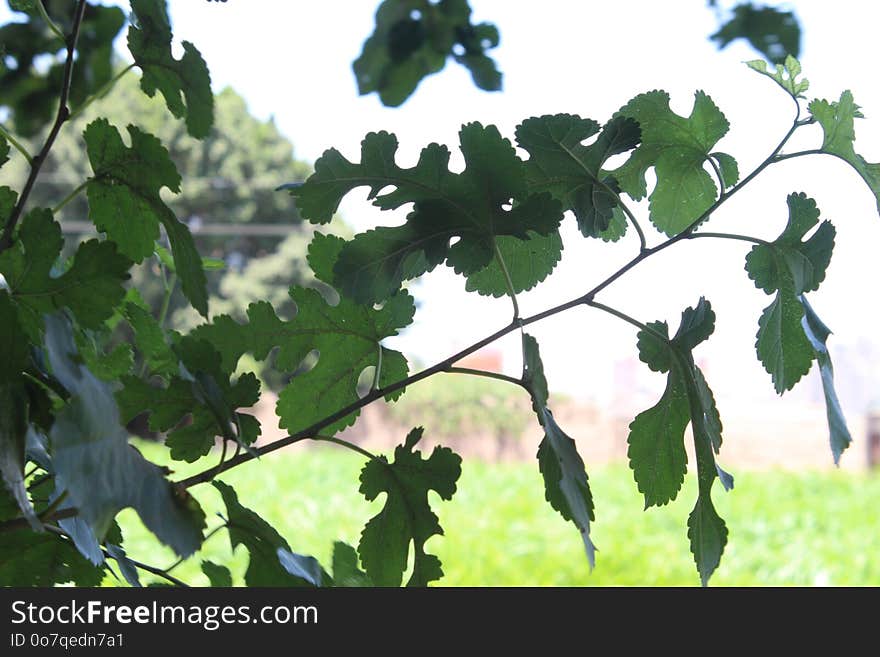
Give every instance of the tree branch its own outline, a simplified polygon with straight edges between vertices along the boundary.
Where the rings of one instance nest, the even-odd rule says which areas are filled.
[[[254,459],[255,455],[262,456],[319,433],[323,429],[381,398],[440,372],[448,371],[456,362],[503,337],[512,331],[581,305],[596,305],[593,298],[603,290],[647,258],[683,240],[692,238],[694,230],[724,203],[769,166],[777,161],[777,156],[799,126],[799,111],[790,129],[769,156],[748,175],[717,200],[685,229],[676,235],[653,247],[642,249],[640,253],[585,294],[531,316],[515,321],[431,367],[385,387],[373,391],[322,420],[300,431],[262,446],[252,453],[243,453],[219,466],[213,467],[177,482],[175,486],[183,489],[209,481],[222,472]]]
[[[20,196],[8,219],[0,236],[0,254],[13,244],[13,232],[21,216],[41,168],[47,157],[63,124],[69,117],[70,111],[67,105],[70,92],[75,55],[75,51],[86,6],[86,0],[78,0],[75,12],[71,34],[66,38],[67,56],[65,64],[58,111],[53,125],[40,152],[33,159],[31,170]]]

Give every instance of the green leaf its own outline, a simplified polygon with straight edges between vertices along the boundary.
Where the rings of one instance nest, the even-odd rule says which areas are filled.
[[[723,48],[733,41],[740,38],[747,39],[752,46],[772,62],[781,62],[785,60],[786,64],[799,54],[801,30],[795,15],[792,11],[783,11],[774,7],[754,5],[750,2],[742,2],[733,8],[733,15],[729,21],[720,27],[719,31],[709,38],[718,42],[719,49]]]
[[[736,160],[729,154],[721,152],[715,152],[710,155],[718,164],[722,179],[724,183],[724,189],[727,189],[735,185],[739,179],[739,169]]]
[[[36,337],[42,328],[42,314],[50,313],[61,307],[67,307],[73,312],[82,327],[94,329],[101,328],[125,295],[123,284],[129,277],[130,260],[116,252],[116,247],[112,242],[89,240],[80,244],[69,267],[61,275],[53,276],[53,268],[64,246],[60,227],[47,209],[36,209],[26,215],[20,227],[15,245],[0,255],[0,269],[19,311],[19,319],[31,337]]]
[[[437,3],[413,3],[407,0],[384,0],[377,8],[374,33],[364,42],[362,53],[352,65],[361,95],[377,92],[384,105],[394,107],[403,103],[415,90],[424,77],[440,71],[449,57],[468,68],[477,87],[490,91],[499,90],[501,86],[501,75],[494,62],[485,52],[499,44],[499,35],[496,26],[486,23],[474,25],[470,22],[471,9],[465,0],[447,0]],[[454,45],[461,49],[461,54],[453,52]],[[419,8],[418,14],[413,14],[414,6]]]
[[[634,120],[622,117],[613,118],[599,133],[599,124],[591,120],[568,114],[556,114],[527,119],[516,128],[517,144],[531,155],[526,169],[532,191],[547,191],[562,203],[563,209],[574,211],[581,232],[588,237],[596,237],[609,228],[614,208],[618,205],[617,184],[600,170],[610,156],[632,150],[640,141],[640,128]],[[587,147],[582,143],[598,133],[598,137]]]
[[[725,523],[715,509],[710,497],[700,496],[687,520],[689,542],[703,586],[706,586],[711,575],[718,567],[728,538],[728,531]]]
[[[229,371],[222,369],[220,355],[210,343],[191,334],[180,340],[176,346],[180,359],[180,374],[170,378],[167,387],[154,387],[136,377],[122,377],[123,388],[116,395],[124,421],[129,421],[136,415],[145,411],[150,411],[149,425],[152,430],[164,432],[173,429],[166,439],[172,459],[192,462],[209,453],[217,438],[238,443],[247,448],[260,434],[260,424],[253,416],[238,412],[238,408],[249,408],[259,400],[260,382],[253,373],[244,373],[232,383]],[[191,422],[181,424],[181,419],[191,415]]]
[[[110,351],[106,353],[98,347],[92,337],[78,332],[74,337],[77,348],[87,368],[100,379],[111,382],[130,372],[133,365],[133,354],[130,345],[124,343],[118,344]]]
[[[38,531],[43,528],[34,511],[25,486],[24,475],[26,436],[29,419],[28,394],[22,374],[29,361],[29,340],[18,319],[18,313],[6,290],[0,289],[0,343],[3,349],[3,357],[0,361],[0,474],[4,485],[0,487],[0,493],[9,492],[18,508],[34,530]]]
[[[122,311],[134,334],[134,344],[141,353],[142,357],[147,364],[151,373],[165,375],[172,374],[177,371],[177,359],[166,342],[164,333],[157,321],[148,310],[133,302],[128,302],[123,306]]]
[[[0,136],[0,167],[2,167],[9,159],[10,146],[4,137]]]
[[[333,579],[335,587],[373,587],[372,580],[358,566],[358,555],[355,548],[337,540],[334,544],[332,559]]]
[[[653,166],[658,181],[649,197],[650,219],[657,228],[668,235],[678,234],[690,226],[715,202],[718,191],[712,178],[703,166],[715,145],[728,131],[729,123],[706,93],[697,91],[691,115],[687,118],[677,115],[670,109],[668,93],[661,91],[653,91],[634,98],[615,115],[636,120],[641,130],[641,143],[624,165],[612,172],[622,190],[638,201],[647,194],[646,171]]]
[[[458,273],[468,276],[487,268],[495,256],[494,241],[503,235],[528,240],[536,235],[549,236],[556,231],[563,216],[559,204],[547,192],[529,196],[524,165],[508,140],[502,138],[496,127],[473,123],[463,126],[459,136],[466,166],[461,174],[448,171],[449,150],[434,143],[424,149],[415,168],[403,169],[395,164],[397,138],[387,133],[369,133],[362,143],[360,164],[351,163],[335,150],[329,150],[316,162],[315,172],[304,184],[291,188],[301,215],[315,222],[329,222],[345,194],[358,187],[368,186],[373,204],[385,210],[395,209],[409,202],[415,203],[403,226],[377,228],[358,235],[342,246],[333,269],[333,280],[347,296],[362,304],[383,301],[399,290],[403,282],[422,275],[444,261]],[[519,277],[534,285],[526,273]]]
[[[630,425],[627,456],[639,490],[645,496],[645,508],[664,505],[675,499],[683,483],[687,467],[687,456],[684,445],[684,433],[690,419],[686,385],[677,367],[675,372],[669,375],[663,396],[655,406],[639,414]]]
[[[345,243],[344,239],[335,235],[316,232],[309,245],[307,259],[310,268],[317,279],[335,287],[333,269],[339,256],[340,251]]]
[[[201,260],[188,228],[178,220],[159,195],[163,187],[175,193],[180,191],[180,176],[167,151],[157,138],[132,126],[128,127],[132,146],[126,147],[117,129],[105,119],[97,119],[88,125],[83,134],[94,175],[87,188],[91,219],[99,231],[103,231],[117,244],[120,251],[135,262],[140,262],[154,253],[160,223],[164,228],[171,245],[176,272],[180,278],[183,291],[194,307],[203,315],[207,315],[206,282]]]
[[[27,395],[19,373],[15,379],[3,379],[0,383],[0,475],[6,488],[12,496],[24,516],[35,531],[42,531],[42,525],[36,515],[29,499],[24,479],[25,445],[28,419],[27,410]]]
[[[584,463],[577,451],[574,441],[559,427],[547,405],[549,393],[537,342],[533,336],[523,333],[523,354],[524,366],[522,381],[532,398],[532,405],[545,432],[537,453],[539,468],[544,480],[546,500],[566,520],[570,521],[578,528],[583,540],[590,568],[594,567],[596,549],[590,537],[590,522],[594,520],[594,507]]]
[[[397,334],[398,330],[411,323],[415,309],[412,297],[406,291],[395,295],[379,310],[342,299],[337,306],[329,306],[317,290],[293,287],[289,293],[296,306],[296,315],[289,321],[280,320],[269,303],[262,302],[251,304],[247,310],[248,322],[241,325],[228,316],[218,316],[212,323],[195,329],[191,336],[210,342],[220,352],[224,369],[232,371],[242,354],[250,353],[259,360],[265,359],[273,348],[279,347],[275,363],[281,371],[295,372],[312,350],[319,352],[317,361],[310,370],[296,375],[279,395],[277,410],[282,426],[293,433],[306,428],[357,400],[357,381],[367,367],[378,365],[380,340]],[[397,352],[383,347],[381,384],[394,382],[406,376],[405,358]],[[340,420],[324,431],[332,432],[352,424],[358,415],[353,414]]]
[[[188,41],[181,41],[184,53],[180,61],[174,58],[172,52],[172,32],[164,0],[132,0],[131,4],[135,20],[128,34],[128,46],[136,64],[142,69],[141,88],[149,97],[153,97],[157,90],[164,96],[167,107],[176,118],[185,117],[188,134],[201,140],[209,135],[214,121],[214,100],[208,68],[197,48]]]
[[[854,120],[863,116],[850,91],[845,90],[837,103],[818,99],[809,102],[809,110],[812,116],[822,127],[824,134],[822,151],[836,156],[849,163],[859,174],[874,194],[879,212],[880,212],[880,163],[869,163],[860,155],[855,152],[853,143],[855,139]]]
[[[780,394],[791,388],[810,370],[814,356],[814,350],[806,336],[802,323],[805,311],[795,295],[780,292],[759,318],[759,325],[755,347],[759,359],[765,369],[771,376],[776,392]]]
[[[779,238],[772,243],[755,245],[746,257],[746,271],[756,286],[768,294],[777,293],[773,302],[765,309],[760,318],[756,344],[757,356],[771,376],[778,394],[790,389],[809,371],[815,353],[805,333],[802,324],[804,309],[798,297],[805,292],[816,290],[824,279],[834,246],[835,229],[829,221],[823,222],[807,240],[803,241],[804,236],[818,224],[820,214],[815,202],[802,193],[792,193],[787,200],[789,215],[785,229]]]
[[[790,54],[785,57],[784,64],[776,63],[774,71],[768,71],[766,62],[762,60],[754,60],[746,62],[748,67],[772,79],[791,95],[795,98],[802,98],[804,92],[808,90],[809,86],[809,81],[805,79],[797,80],[797,78],[801,73],[801,66],[798,60]]]
[[[53,374],[71,395],[67,405],[58,412],[50,433],[54,467],[59,488],[67,491],[69,500],[99,539],[104,536],[117,512],[125,507],[133,507],[145,525],[162,542],[182,556],[188,556],[197,550],[201,543],[204,515],[195,500],[184,491],[172,487],[161,468],[145,460],[138,451],[128,444],[128,435],[119,420],[119,412],[110,389],[78,362],[69,327],[59,316],[46,316],[46,347]]]
[[[136,565],[127,556],[125,550],[118,546],[107,542],[106,547],[107,553],[116,561],[120,571],[126,581],[133,587],[139,588],[142,587]]]
[[[389,463],[384,456],[367,462],[360,474],[360,491],[368,501],[373,501],[382,493],[387,494],[381,511],[368,521],[362,533],[358,549],[366,573],[377,586],[399,586],[408,564],[408,554],[412,543],[414,556],[413,570],[407,586],[425,586],[443,575],[440,561],[436,556],[425,552],[425,543],[431,536],[444,534],[436,515],[431,511],[427,497],[429,491],[434,490],[444,500],[451,499],[456,490],[456,483],[461,473],[461,458],[448,448],[436,446],[428,459],[423,459],[421,451],[413,450],[422,435],[422,428],[416,428],[409,433],[404,444],[396,447],[393,461]]]
[[[38,533],[28,529],[4,533],[0,546],[0,586],[9,587],[39,586],[46,587],[58,584],[73,583],[78,586],[93,587],[100,585],[103,578],[103,568],[94,566],[79,553],[71,542],[57,535],[46,532]]]
[[[292,575],[282,566],[277,554],[278,549],[290,550],[289,544],[274,528],[252,510],[240,504],[236,491],[230,486],[219,480],[215,480],[211,483],[221,494],[227,510],[230,545],[233,550],[239,545],[243,545],[250,555],[247,569],[245,573],[245,582],[247,586],[264,586],[268,587],[291,586],[310,586],[311,584],[302,578]]]
[[[537,456],[539,463],[539,469],[545,482],[545,497],[552,507],[566,520],[573,522],[580,532],[585,548],[590,568],[595,567],[595,555],[596,549],[590,537],[590,522],[595,520],[594,507],[584,463],[577,451],[575,443],[556,423],[549,409],[542,407],[540,417],[545,435],[539,446]]]
[[[283,548],[277,548],[277,554],[279,561],[284,569],[291,575],[300,579],[304,580],[312,586],[317,587],[332,585],[332,579],[329,577],[315,557],[293,553]]]
[[[557,231],[545,236],[529,231],[529,239],[524,241],[511,236],[501,236],[496,239],[497,245],[509,273],[514,293],[530,290],[548,277],[561,259],[563,246],[562,240]],[[479,294],[498,298],[509,294],[505,277],[497,256],[484,268],[469,276],[466,283],[466,291],[475,291]]]
[[[815,351],[820,371],[825,399],[827,417],[829,429],[831,449],[835,464],[839,464],[839,460],[842,453],[852,442],[852,438],[848,428],[834,387],[833,368],[826,342],[831,332],[814,311],[805,296],[801,295],[800,300],[803,305],[805,313],[802,322],[806,336]]]
[[[655,406],[639,414],[630,425],[628,457],[639,490],[645,497],[645,507],[663,505],[675,499],[682,485],[687,468],[687,456],[684,445],[684,434],[688,423],[714,450],[720,449],[722,425],[712,393],[701,371],[693,363],[692,350],[709,337],[714,330],[715,316],[710,303],[701,297],[695,308],[688,307],[682,312],[679,328],[670,340],[666,322],[652,322],[646,325],[648,330],[639,331],[637,338],[640,359],[654,371],[668,373],[665,391]]]
[[[201,564],[201,570],[208,578],[212,587],[224,587],[228,588],[233,586],[231,573],[228,568],[210,561],[203,561]]]

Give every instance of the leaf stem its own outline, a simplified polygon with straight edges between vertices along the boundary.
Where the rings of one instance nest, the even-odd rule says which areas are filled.
[[[520,314],[518,303],[512,279],[503,256],[497,243],[497,239],[493,239],[493,248],[501,270],[503,274],[507,288],[509,296],[512,302],[513,308],[513,322],[515,323],[519,320]]]
[[[784,160],[789,159],[795,158],[803,156],[821,154],[826,154],[826,151],[820,148],[815,149],[810,149],[784,154],[779,154],[774,157],[774,162],[779,162]]]
[[[83,182],[72,191],[61,201],[57,205],[52,208],[53,215],[56,214],[90,184],[91,180],[90,179]]]
[[[719,183],[719,196],[724,197],[726,193],[726,187],[723,175],[720,168],[715,160],[715,158],[710,155],[707,159],[715,173]]]
[[[660,335],[657,332],[638,320],[616,309],[593,300],[585,301],[586,305],[593,307],[616,317],[626,322],[643,331],[649,332],[656,335]],[[668,340],[663,338],[664,342]]]
[[[88,98],[70,115],[69,119],[74,119],[80,115],[95,101],[102,98],[107,95],[121,78],[135,67],[134,63],[127,66],[120,71],[110,80],[106,83],[97,91]]]
[[[171,298],[175,289],[177,281],[177,273],[173,271],[167,281],[166,290],[157,320],[159,327],[163,328],[166,321],[170,305]]]
[[[69,117],[70,111],[67,105],[71,86],[76,47],[87,3],[86,0],[78,0],[75,11],[71,35],[66,39],[67,53],[60,94],[58,111],[52,127],[39,153],[33,160],[31,170],[16,204],[7,220],[0,238],[0,254],[13,244],[13,233],[23,211],[41,169],[59,133],[62,126]]]
[[[57,37],[63,41],[67,41],[63,32],[60,28],[51,18],[48,14],[43,4],[42,0],[37,0],[35,4],[39,14],[47,24],[50,29]]]
[[[0,125],[0,137],[4,138],[9,143],[25,158],[29,166],[33,166],[33,158],[27,150],[4,126]]]
[[[477,369],[449,366],[444,372],[455,374],[463,374],[494,379],[507,382],[521,387],[525,387],[525,385],[521,379],[515,378],[510,376],[495,372]]]
[[[791,127],[767,158],[750,173],[715,202],[680,233],[653,247],[646,248],[593,288],[580,296],[531,316],[514,321],[435,365],[382,388],[375,390],[299,432],[281,438],[258,448],[254,453],[261,456],[313,436],[319,431],[382,397],[420,381],[440,372],[446,371],[458,361],[514,331],[557,314],[582,305],[595,305],[594,297],[603,290],[647,258],[683,240],[692,238],[694,230],[725,202],[769,166],[799,126],[799,109]],[[221,468],[210,468],[177,482],[176,487],[187,488],[208,481],[221,472],[237,466],[254,458],[249,452],[226,461]],[[640,328],[650,329],[627,316],[627,321]]]
[[[377,363],[375,367],[373,378],[370,389],[372,391],[378,389],[381,374],[383,354],[383,348],[381,343],[377,342],[378,353],[377,358]]]
[[[640,242],[640,251],[645,251],[647,248],[647,244],[646,237],[639,223],[633,213],[624,202],[620,199],[619,195],[615,195],[619,205],[636,231]],[[605,187],[610,193],[614,194],[614,191],[609,187],[603,183],[598,183]]]
[[[751,236],[732,233],[706,232],[700,232],[696,233],[691,233],[687,239],[704,238],[712,238],[744,241],[756,244],[769,245],[769,243],[765,240]]]
[[[317,434],[309,437],[309,439],[319,442],[327,442],[335,444],[356,452],[371,460],[377,460],[377,456],[376,456],[367,450],[351,442],[332,436]]]

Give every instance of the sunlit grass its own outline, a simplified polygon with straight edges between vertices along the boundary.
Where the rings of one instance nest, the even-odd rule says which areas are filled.
[[[446,576],[440,584],[490,586],[698,585],[699,581],[688,547],[685,522],[695,497],[695,487],[689,479],[677,500],[666,507],[645,510],[629,471],[622,465],[593,468],[589,476],[598,515],[592,534],[598,549],[596,569],[590,574],[578,532],[555,513],[545,501],[537,467],[531,464],[491,464],[466,461],[456,494],[450,502],[431,499],[446,535],[430,539],[427,548],[441,558]],[[880,531],[880,519],[871,502],[880,496],[880,477],[846,472],[767,472],[738,474],[734,492],[715,489],[716,507],[728,524],[731,538],[712,585],[880,585],[880,555],[872,548]],[[285,536],[294,551],[314,555],[327,566],[335,539],[356,545],[364,522],[380,508],[381,500],[370,504],[357,492],[360,457],[338,449],[322,448],[288,452],[237,468],[219,478],[237,488],[241,502],[261,515]],[[204,558],[229,566],[238,585],[249,558],[241,548],[232,557],[227,532],[221,531],[207,542],[200,553],[171,571],[175,576],[195,585],[208,584],[198,565]],[[121,515],[126,549],[133,558],[162,567],[174,562],[174,556],[156,543],[131,511]],[[216,512],[225,512],[218,492],[207,483],[192,489],[208,515],[209,528],[221,523]],[[164,448],[143,444],[146,456],[156,461],[163,460]],[[179,476],[193,470],[174,464]]]

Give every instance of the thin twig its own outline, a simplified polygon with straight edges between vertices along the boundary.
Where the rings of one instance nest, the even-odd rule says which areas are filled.
[[[33,160],[30,172],[21,194],[6,223],[3,232],[0,236],[0,254],[13,244],[13,233],[32,190],[42,166],[45,162],[59,132],[63,124],[69,117],[70,111],[67,105],[71,86],[76,47],[87,2],[83,0],[78,0],[75,12],[71,34],[66,40],[67,52],[57,114],[53,125],[41,150]]]

